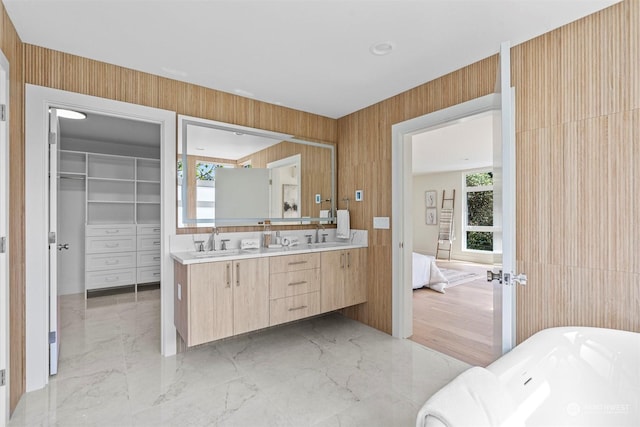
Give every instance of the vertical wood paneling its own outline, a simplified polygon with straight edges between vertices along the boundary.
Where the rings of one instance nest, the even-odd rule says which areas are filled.
[[[0,4],[0,46],[10,65],[9,100],[10,104],[9,119],[9,227],[8,235],[9,245],[9,338],[10,344],[9,367],[10,386],[9,393],[9,409],[12,413],[25,391],[25,256],[24,239],[25,235],[24,218],[24,170],[19,166],[24,164],[24,107],[23,46],[2,4]]]

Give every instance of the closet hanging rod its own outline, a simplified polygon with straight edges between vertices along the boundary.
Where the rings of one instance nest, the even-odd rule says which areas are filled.
[[[61,179],[78,180],[83,181],[86,179],[83,177],[77,177],[73,176],[60,175],[57,177]]]

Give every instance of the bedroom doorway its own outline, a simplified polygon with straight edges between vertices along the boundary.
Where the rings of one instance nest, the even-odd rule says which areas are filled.
[[[493,268],[494,256],[493,248],[500,246],[499,235],[493,235],[493,153],[494,121],[499,119],[499,111],[492,110],[443,124],[435,129],[428,129],[411,136],[412,166],[412,196],[404,205],[412,214],[413,243],[412,270],[413,333],[411,340],[474,365],[486,366],[500,355],[499,348],[494,338],[493,287],[486,279],[486,271]]]

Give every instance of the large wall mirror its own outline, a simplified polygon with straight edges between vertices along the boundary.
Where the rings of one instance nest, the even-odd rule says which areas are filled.
[[[312,222],[333,223],[335,214],[336,176],[335,147],[330,144],[299,139],[289,135],[180,115],[178,119],[178,227],[256,226],[269,219],[272,224],[308,224]]]

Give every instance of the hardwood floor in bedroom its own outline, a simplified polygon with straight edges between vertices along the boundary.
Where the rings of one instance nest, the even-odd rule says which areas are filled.
[[[500,355],[493,350],[493,297],[492,284],[486,281],[485,273],[487,266],[456,261],[445,262],[440,260],[436,263],[440,267],[475,272],[480,276],[470,282],[446,289],[445,295],[426,288],[413,290],[413,334],[411,340],[473,365],[485,366],[494,361]]]

